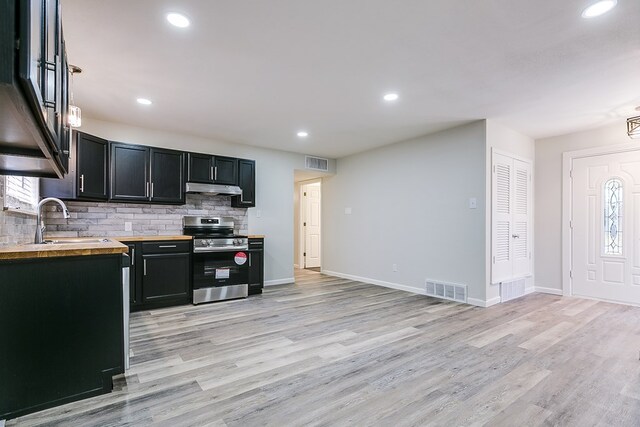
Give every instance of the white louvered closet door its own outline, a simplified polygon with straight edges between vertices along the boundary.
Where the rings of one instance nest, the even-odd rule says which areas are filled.
[[[492,187],[492,268],[491,273],[492,283],[498,283],[528,276],[531,272],[531,164],[511,157],[493,152]]]

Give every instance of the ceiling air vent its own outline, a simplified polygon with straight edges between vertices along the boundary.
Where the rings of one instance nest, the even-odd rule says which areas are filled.
[[[316,170],[325,172],[328,171],[328,159],[315,157],[311,156],[305,156],[305,163],[306,169]]]

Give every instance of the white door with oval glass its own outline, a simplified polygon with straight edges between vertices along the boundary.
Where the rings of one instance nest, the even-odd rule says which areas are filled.
[[[593,156],[574,159],[571,173],[572,179],[572,208],[571,231],[572,252],[571,281],[573,295],[633,304],[640,304],[640,151],[628,152]]]

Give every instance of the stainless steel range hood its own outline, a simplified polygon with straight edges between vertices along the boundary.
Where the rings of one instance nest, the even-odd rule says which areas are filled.
[[[188,193],[197,193],[215,195],[242,195],[242,191],[240,187],[236,186],[223,185],[213,184],[207,184],[187,182],[185,192]]]

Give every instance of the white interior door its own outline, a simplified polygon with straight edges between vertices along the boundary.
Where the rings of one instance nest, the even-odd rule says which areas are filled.
[[[622,153],[601,155],[575,159],[573,163],[572,176],[572,187],[571,250],[572,256],[571,275],[572,295],[583,296],[640,305],[640,151]]]
[[[532,274],[531,222],[532,204],[531,177],[531,163],[493,152],[492,188],[492,258],[491,283],[499,283],[527,277]]]
[[[305,246],[304,250],[305,254],[305,268],[321,267],[321,183],[313,183],[311,184],[306,184],[303,189],[304,207],[303,225],[305,237],[304,236]]]

